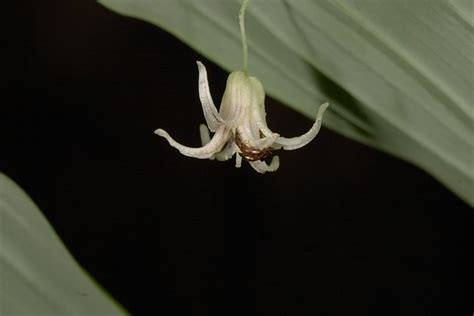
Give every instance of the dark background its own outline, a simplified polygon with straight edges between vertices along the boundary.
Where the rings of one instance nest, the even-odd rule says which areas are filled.
[[[234,169],[234,163],[192,159],[183,156],[152,132],[161,126],[180,142],[190,145],[199,145],[198,125],[204,121],[198,99],[196,59],[202,60],[208,68],[212,92],[217,102],[223,92],[227,73],[161,30],[145,23],[119,16],[92,2],[70,1],[37,1],[11,3],[7,15],[6,58],[4,68],[6,94],[0,108],[0,169],[20,184],[40,207],[77,260],[133,315],[470,315],[474,312],[473,233],[474,211],[428,175],[409,164],[342,137],[324,128],[314,142],[300,150],[280,153],[281,167],[275,174],[259,175],[245,163],[241,169]],[[313,122],[268,97],[267,109],[270,128],[290,137],[305,132]]]

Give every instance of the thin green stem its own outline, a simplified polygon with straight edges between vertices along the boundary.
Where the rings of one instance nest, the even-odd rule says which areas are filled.
[[[241,36],[243,53],[243,65],[244,71],[247,75],[248,71],[248,50],[246,38],[245,26],[245,22],[244,18],[245,14],[245,10],[249,1],[250,0],[243,0],[241,6],[239,14],[239,20]]]

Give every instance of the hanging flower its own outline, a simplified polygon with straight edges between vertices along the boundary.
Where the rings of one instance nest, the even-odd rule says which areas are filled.
[[[279,156],[274,156],[269,165],[265,162],[266,158],[272,155],[273,150],[279,149],[292,150],[303,147],[316,137],[320,129],[323,115],[329,104],[325,103],[321,105],[318,111],[315,123],[309,131],[301,136],[292,138],[285,138],[270,130],[266,122],[265,103],[265,93],[262,85],[258,79],[247,74],[247,48],[244,19],[244,15],[248,0],[243,0],[240,11],[239,18],[243,52],[244,71],[234,71],[229,75],[219,111],[216,109],[210,93],[206,68],[201,62],[197,61],[199,73],[199,95],[207,125],[200,125],[200,131],[202,147],[195,148],[184,146],[175,141],[167,132],[159,128],[154,133],[167,139],[170,145],[180,151],[183,155],[201,159],[214,159],[225,161],[236,155],[236,167],[241,167],[242,157],[259,173],[278,170],[279,164]],[[211,139],[210,132],[215,133]]]
[[[279,164],[278,156],[274,156],[269,165],[263,160],[271,155],[273,150],[282,148],[286,150],[292,150],[300,148],[309,143],[318,133],[321,126],[323,114],[329,104],[324,102],[319,109],[315,123],[309,131],[301,136],[292,138],[285,138],[271,131],[267,125],[265,117],[265,93],[262,85],[258,79],[248,75],[242,71],[232,72],[229,76],[219,112],[217,110],[212,99],[209,88],[206,68],[201,62],[197,61],[199,73],[199,95],[207,125],[201,125],[200,130],[202,146],[197,148],[183,146],[177,142],[165,131],[158,128],[155,133],[167,139],[170,145],[180,151],[183,155],[201,159],[216,159],[222,161],[230,159],[236,153],[236,167],[240,167],[242,159],[247,160],[254,169],[261,173],[278,170]],[[215,133],[211,139],[209,131]]]

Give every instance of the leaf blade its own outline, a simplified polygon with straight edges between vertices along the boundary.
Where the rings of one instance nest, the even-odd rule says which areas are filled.
[[[0,313],[7,315],[126,315],[127,313],[110,297],[80,268],[56,235],[51,227],[34,203],[12,180],[0,172],[0,266],[1,278]]]

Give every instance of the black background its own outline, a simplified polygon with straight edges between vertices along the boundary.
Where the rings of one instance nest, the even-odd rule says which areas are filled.
[[[198,99],[196,58],[207,65],[213,98],[219,101],[228,74],[160,29],[142,22],[119,16],[93,2],[67,1],[36,1],[11,3],[7,15],[6,58],[4,68],[6,95],[2,100],[0,116],[0,169],[23,187],[40,207],[77,260],[133,315],[469,315],[473,312],[474,280],[472,252],[474,213],[471,209],[426,173],[404,162],[342,137],[324,128],[314,142],[300,150],[280,153],[281,166],[277,173],[262,175],[256,173],[247,165],[235,170],[234,163],[192,159],[183,156],[152,132],[159,127],[164,128],[181,143],[199,145],[198,125],[204,121]],[[267,109],[270,128],[290,137],[304,132],[313,124],[310,120],[268,98]]]

